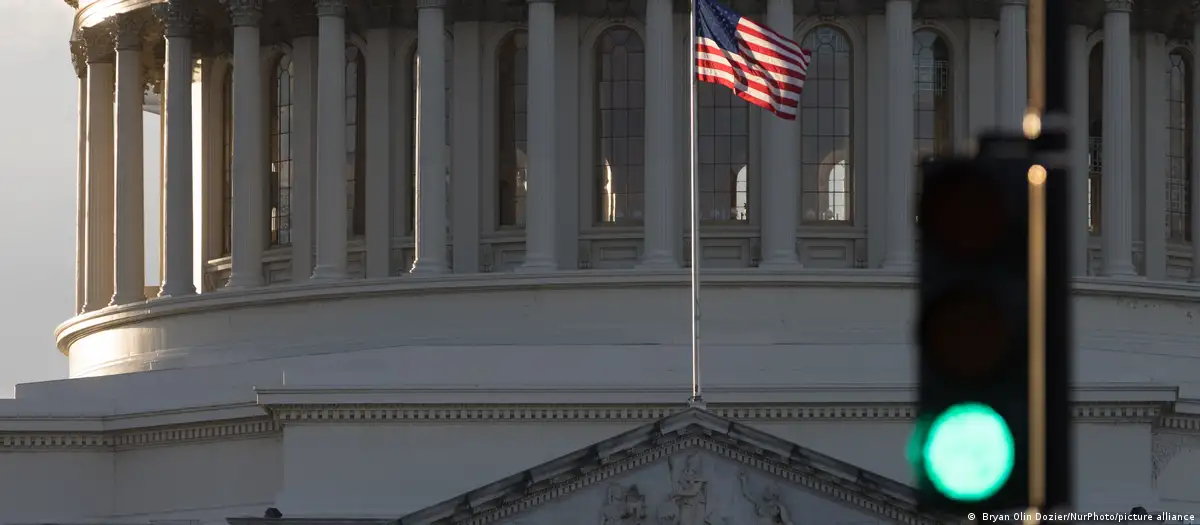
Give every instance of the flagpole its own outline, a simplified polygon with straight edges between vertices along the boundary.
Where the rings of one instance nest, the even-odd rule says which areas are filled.
[[[689,114],[689,132],[690,214],[691,221],[690,238],[690,268],[691,282],[690,286],[692,318],[691,333],[691,396],[688,402],[691,407],[705,408],[702,396],[699,340],[700,336],[700,287],[699,272],[701,255],[699,234],[700,229],[697,136],[697,53],[696,30],[696,0],[692,0],[689,19],[689,96],[688,100]]]

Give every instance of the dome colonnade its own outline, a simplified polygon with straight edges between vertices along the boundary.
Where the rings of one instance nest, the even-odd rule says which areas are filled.
[[[79,310],[144,301],[140,116],[144,84],[164,85],[163,297],[292,281],[520,270],[539,272],[580,268],[677,268],[686,263],[686,140],[686,13],[671,1],[554,3],[323,0],[293,4],[258,0],[143,0],[120,6],[97,0],[80,7],[73,47],[81,75]],[[1025,1],[950,3],[902,0],[860,4],[771,0],[734,6],[815,48],[817,56],[797,123],[764,118],[717,89],[700,86],[701,163],[706,267],[867,267],[908,272],[913,266],[914,195],[920,193],[914,158],[968,148],[975,132],[993,127],[1018,130],[1026,98]],[[1128,0],[1080,3],[1071,31],[1072,78],[1090,78],[1072,87],[1078,210],[1076,274],[1200,280],[1193,208],[1198,175],[1194,67],[1188,39],[1200,31],[1182,2],[1141,12]],[[602,21],[585,28],[557,28],[571,16],[595,16]],[[579,60],[559,52],[564,37],[582,40]],[[947,37],[945,18],[965,19],[966,35]],[[994,86],[979,86],[976,76],[994,79]]]

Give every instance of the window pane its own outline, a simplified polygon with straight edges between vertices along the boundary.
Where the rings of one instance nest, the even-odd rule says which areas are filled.
[[[848,39],[842,31],[834,27],[822,26],[814,29],[805,36],[801,46],[812,51],[812,62],[801,99],[801,161],[802,189],[800,215],[802,223],[813,224],[845,223],[851,221],[852,197],[849,181],[852,157],[850,120],[852,95],[851,62],[853,53]]]
[[[1181,243],[1193,241],[1190,225],[1191,205],[1191,194],[1190,175],[1192,167],[1191,158],[1191,142],[1192,127],[1189,122],[1191,111],[1191,70],[1188,58],[1182,51],[1176,51],[1169,54],[1167,72],[1167,109],[1168,116],[1166,124],[1168,137],[1167,158],[1166,217],[1168,241]]]
[[[525,205],[527,178],[527,135],[526,131],[527,109],[527,67],[528,53],[526,32],[520,31],[511,34],[500,47],[498,63],[498,105],[498,145],[499,179],[497,183],[497,226],[520,228],[525,226]]]
[[[913,44],[914,90],[914,144],[913,169],[917,199],[920,195],[922,183],[919,174],[919,164],[926,157],[948,153],[953,149],[952,91],[950,87],[950,74],[949,51],[945,41],[939,34],[931,30],[923,29],[914,33]]]
[[[293,84],[292,79],[292,63],[289,56],[285,55],[279,59],[275,69],[274,80],[273,118],[271,123],[270,204],[270,244],[275,245],[286,245],[291,243],[290,220],[292,182],[291,177],[292,149],[291,145],[292,97]]]
[[[720,85],[701,81],[697,86],[697,143],[700,178],[700,218],[704,221],[724,221],[745,222],[749,219],[748,162],[739,153],[748,150],[749,136],[748,132],[749,104],[736,96],[730,89]]]
[[[597,41],[595,65],[595,115],[597,143],[595,147],[596,193],[594,205],[595,222],[601,224],[638,224],[643,219],[644,127],[644,46],[638,35],[629,28],[615,27],[605,31]]]

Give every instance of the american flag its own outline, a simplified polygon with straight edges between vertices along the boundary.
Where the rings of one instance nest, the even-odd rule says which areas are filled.
[[[786,120],[794,120],[812,52],[802,48],[795,42],[768,28],[743,17],[714,0],[694,0],[697,80],[725,85],[748,102],[763,108]]]

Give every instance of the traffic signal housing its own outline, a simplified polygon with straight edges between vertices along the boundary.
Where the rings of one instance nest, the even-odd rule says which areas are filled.
[[[909,451],[923,507],[960,514],[1030,507],[1030,222],[1031,171],[1036,143],[1021,137],[994,136],[982,139],[978,156],[940,158],[923,163],[923,193],[919,202],[920,258],[919,308],[917,326],[919,393],[917,425]],[[1046,369],[1046,363],[1032,363],[1047,372],[1046,410],[1035,416],[1068,417],[1066,364],[1065,358]],[[1060,466],[1066,459],[1066,422],[1048,429],[1045,449]],[[1045,295],[1050,318],[1065,320],[1066,284]],[[1067,249],[1047,252],[1047,268],[1062,266],[1063,272],[1048,271],[1046,276],[1065,279]],[[1049,219],[1045,242],[1065,242],[1066,225]],[[1066,475],[1050,472],[1053,497],[1065,501]],[[1062,344],[1046,353],[1066,352],[1065,336],[1054,334]],[[1064,321],[1046,331],[1070,329]],[[1066,200],[1065,187],[1051,195]],[[1042,168],[1039,185],[1048,181]]]

